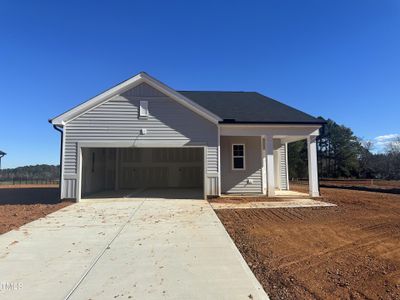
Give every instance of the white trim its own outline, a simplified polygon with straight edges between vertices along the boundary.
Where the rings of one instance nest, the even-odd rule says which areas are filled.
[[[267,193],[268,197],[274,197],[275,195],[275,180],[274,175],[275,177],[274,166],[274,156],[273,137],[271,136],[266,136],[265,142],[266,144],[265,149],[266,147],[266,167],[267,187]]]
[[[62,147],[61,152],[62,150],[61,159],[61,169],[60,167],[61,176],[60,181],[61,179],[60,186],[60,198],[62,199],[66,198],[65,195],[65,186],[64,182],[65,178],[65,166],[64,162],[65,150],[65,139],[66,131],[63,127],[62,132],[63,130],[62,137]]]
[[[291,123],[283,124],[267,124],[258,123],[260,124],[255,124],[247,123],[249,124],[243,123],[231,124],[223,123],[222,123],[218,125],[222,128],[231,128],[229,127],[238,128],[247,128],[251,127],[270,128],[294,128],[292,127],[301,128],[313,128],[317,130],[322,127],[322,124],[289,124]]]
[[[241,171],[246,170],[246,155],[245,144],[241,143],[232,143],[231,148],[231,153],[232,161],[231,159],[232,165],[232,170],[235,171]],[[235,168],[234,165],[234,158],[243,158],[243,168]],[[234,153],[234,146],[242,146],[243,148],[243,156],[235,156]]]
[[[207,157],[208,155],[208,147],[204,146],[203,149],[203,197],[206,201],[207,200],[209,179],[208,178],[207,174],[208,168],[207,169],[208,163]]]
[[[81,200],[81,196],[82,178],[82,158],[83,160],[82,154],[82,150],[78,142],[77,147],[77,170],[78,176],[77,180],[75,184],[76,186],[76,202],[78,202]]]
[[[79,202],[81,199],[82,177],[82,165],[83,167],[82,158],[82,148],[116,148],[116,147],[109,147],[114,144],[106,142],[77,142],[77,163],[76,186],[76,202]],[[208,147],[203,145],[197,145],[179,146],[169,145],[171,146],[149,147],[152,148],[203,148],[203,191],[203,195],[204,199],[207,199],[208,183],[207,164],[208,166],[207,153]],[[127,145],[126,143],[125,146],[117,145],[117,150],[124,148],[133,148]],[[142,147],[135,147],[138,148],[150,148],[147,146]]]
[[[125,91],[145,82],[162,93],[198,114],[216,124],[223,120],[203,107],[192,101],[181,94],[175,91],[159,81],[145,73],[142,72],[91,99],[64,113],[52,119],[51,124],[56,125],[63,126],[69,122],[90,110],[108,101],[113,97],[122,93]]]
[[[317,133],[320,126],[307,126],[285,125],[264,125],[266,126],[259,125],[255,126],[249,125],[226,125],[220,124],[220,128],[221,136],[258,136],[263,135],[281,139],[285,142],[289,139],[303,139],[310,135]]]
[[[309,193],[310,197],[319,197],[318,180],[318,172],[317,155],[316,136],[309,136],[307,139],[308,164],[309,180]]]
[[[264,142],[265,137],[264,136],[260,136],[261,146],[261,154],[262,172],[262,194],[266,195],[267,190],[266,171],[266,159],[265,144],[265,140]]]
[[[220,130],[219,126],[217,127],[218,131],[218,144],[217,142],[218,148],[217,158],[218,160],[218,196],[221,196],[222,192],[221,191],[221,157],[221,153],[220,136]]]
[[[286,167],[285,165],[286,171],[286,182],[287,186],[286,189],[289,190],[290,190],[289,187],[289,172],[288,163],[289,165],[288,158],[288,143],[285,143],[285,155]]]

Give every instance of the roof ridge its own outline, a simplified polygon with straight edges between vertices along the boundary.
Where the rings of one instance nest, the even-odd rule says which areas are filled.
[[[223,90],[225,91],[219,90],[177,90],[177,92],[205,92],[222,93],[259,93],[255,91],[229,91]]]

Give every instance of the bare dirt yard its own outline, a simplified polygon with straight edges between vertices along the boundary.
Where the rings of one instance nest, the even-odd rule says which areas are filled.
[[[4,233],[11,230],[16,229],[25,224],[40,218],[69,205],[73,202],[60,202],[58,194],[58,188],[52,186],[48,187],[42,186],[30,186],[20,186],[4,187],[0,188],[0,234]]]
[[[320,183],[321,187],[328,187],[349,189],[366,191],[377,192],[384,192],[396,194],[400,194],[400,181],[398,180],[363,179],[356,179],[352,180],[350,179],[321,179]],[[305,185],[309,185],[307,181],[300,182]]]
[[[254,273],[272,299],[400,299],[400,195],[327,188],[320,189],[325,201],[336,204],[336,207],[314,208],[218,210],[216,212]],[[305,187],[297,187],[299,191],[304,191]]]

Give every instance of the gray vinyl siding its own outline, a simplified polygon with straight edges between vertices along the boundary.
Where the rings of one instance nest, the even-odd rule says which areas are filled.
[[[221,136],[221,191],[224,193],[236,193],[240,194],[251,193],[262,193],[262,165],[261,142],[260,137],[243,137]],[[232,170],[232,144],[245,144],[245,170]],[[249,180],[253,182],[249,184]]]
[[[62,195],[63,193],[62,198],[73,199],[75,198],[76,188],[76,184],[77,182],[75,178],[65,179],[64,177],[63,183],[63,187],[62,185],[63,190]]]
[[[283,190],[288,190],[287,173],[287,163],[286,148],[286,144],[284,144],[280,147],[279,151],[280,157],[280,165],[279,163],[280,171],[280,189]]]
[[[206,175],[212,178],[218,173],[218,127],[214,124],[156,90],[144,82],[136,87],[116,96],[70,121],[64,126],[65,141],[63,161],[64,161],[64,176],[77,175],[78,143],[99,142],[129,142],[134,147],[150,147],[160,145],[181,147],[186,146],[207,146],[207,158]],[[138,117],[139,104],[140,100],[147,100],[149,105],[149,118]],[[63,188],[63,198],[75,198],[76,192]],[[148,129],[146,135],[139,134],[142,128]]]

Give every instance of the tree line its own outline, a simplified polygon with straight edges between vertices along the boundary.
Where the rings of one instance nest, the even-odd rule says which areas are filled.
[[[382,153],[375,153],[372,151],[374,147],[374,143],[370,141],[365,141],[355,136],[351,129],[343,125],[338,124],[329,118],[320,130],[320,135],[317,140],[318,160],[319,174],[320,178],[351,178],[374,179],[400,180],[400,136],[388,144]],[[308,178],[308,172],[307,144],[304,140],[288,144],[289,178]]]
[[[43,164],[39,165],[33,165],[6,169],[0,170],[0,181],[11,181],[15,179],[43,180],[55,180],[59,179],[60,175],[60,169],[59,165],[52,165]]]

